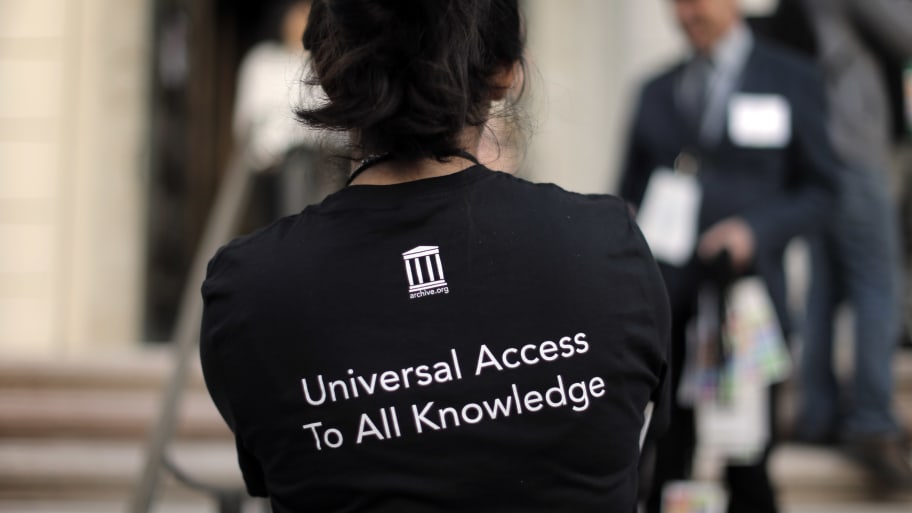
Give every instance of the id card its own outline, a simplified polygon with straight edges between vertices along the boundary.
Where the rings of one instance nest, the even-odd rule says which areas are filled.
[[[656,259],[674,266],[681,266],[687,263],[693,254],[696,245],[698,216],[702,197],[702,190],[695,175],[684,173],[677,173],[667,168],[660,168],[654,171],[647,186],[637,217],[637,221]]]
[[[783,96],[768,94],[738,94],[733,97],[729,104],[728,120],[729,136],[737,146],[752,148],[783,148],[791,141],[791,109],[787,100]]]

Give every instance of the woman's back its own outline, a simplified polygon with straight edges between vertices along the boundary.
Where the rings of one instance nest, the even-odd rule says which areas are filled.
[[[662,284],[647,249],[621,201],[567,193],[554,186],[533,184],[476,166],[456,174],[392,186],[349,187],[317,206],[226,247],[213,261],[204,289],[207,306],[202,343],[204,370],[214,398],[236,432],[251,489],[272,497],[275,511],[525,511],[632,511],[635,502],[639,442],[644,406],[663,391],[667,315]]]

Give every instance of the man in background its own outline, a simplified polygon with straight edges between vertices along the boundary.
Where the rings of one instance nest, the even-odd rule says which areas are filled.
[[[303,126],[295,117],[295,109],[320,100],[322,93],[319,88],[305,84],[309,71],[308,55],[303,47],[302,38],[307,25],[312,0],[283,0],[276,5],[271,37],[257,43],[245,55],[239,68],[233,118],[233,130],[236,143],[250,165],[265,185],[271,185],[265,198],[264,213],[256,224],[265,224],[280,216],[293,215],[339,188],[345,175],[327,164],[322,154],[341,142],[313,129]]]
[[[725,279],[756,275],[764,281],[784,330],[788,332],[783,251],[792,237],[813,231],[822,224],[834,197],[836,163],[824,126],[824,95],[822,82],[811,62],[757,39],[746,26],[736,0],[672,0],[672,7],[692,50],[691,57],[647,82],[642,90],[630,134],[630,140],[620,194],[638,209],[651,179],[662,167],[694,175],[699,186],[699,201],[694,242],[682,261],[661,263],[672,307],[672,340],[674,356],[673,388],[678,389],[686,347],[686,326],[693,318],[699,288],[725,274]],[[692,408],[679,403],[673,410],[672,424],[666,436],[657,443],[654,480],[647,506],[650,513],[659,513],[663,484],[690,476],[696,437]],[[777,512],[777,499],[767,469],[769,447],[754,461],[729,464],[724,471],[731,513]]]
[[[901,329],[904,296],[899,222],[894,199],[890,193],[890,163],[893,150],[893,119],[903,112],[899,105],[891,109],[889,79],[900,82],[901,65],[912,58],[912,0],[782,0],[769,25],[770,34],[816,58],[825,75],[829,115],[828,133],[846,171],[840,174],[840,196],[825,230],[811,242],[812,278],[807,307],[807,319],[799,378],[802,395],[795,427],[796,439],[815,444],[843,444],[850,454],[870,468],[882,484],[912,490],[909,443],[893,409],[894,395],[893,363]],[[854,311],[854,369],[851,389],[841,387],[834,371],[834,320],[838,307],[845,301]],[[893,78],[887,75],[877,57],[882,56],[896,64]]]

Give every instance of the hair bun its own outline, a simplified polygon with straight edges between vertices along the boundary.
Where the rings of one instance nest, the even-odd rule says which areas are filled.
[[[523,44],[517,0],[318,0],[314,3],[303,44],[311,53],[312,81],[322,87],[328,101],[317,107],[298,110],[299,118],[312,126],[353,132],[357,139],[354,144],[357,154],[392,153],[402,159],[448,156],[462,144],[460,138],[465,127],[481,127],[488,117],[491,100],[502,92],[492,79],[508,66],[521,61]]]

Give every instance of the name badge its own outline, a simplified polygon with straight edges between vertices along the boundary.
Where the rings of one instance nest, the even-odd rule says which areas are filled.
[[[741,147],[758,148],[783,148],[790,142],[792,134],[791,125],[791,110],[790,105],[786,99],[780,95],[760,94],[736,94],[730,101],[728,111],[728,122],[729,136],[733,143]]]
[[[637,217],[638,224],[656,259],[675,266],[681,266],[687,263],[691,257],[696,245],[699,209],[702,198],[702,191],[696,176],[690,173],[675,172],[667,168],[660,168],[654,171],[647,186]]]

